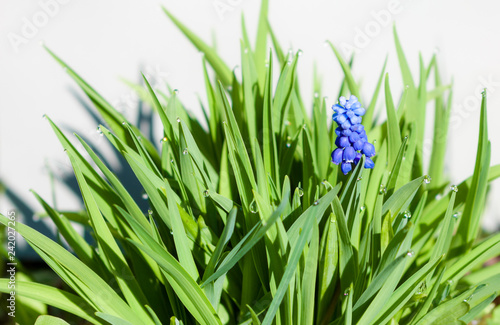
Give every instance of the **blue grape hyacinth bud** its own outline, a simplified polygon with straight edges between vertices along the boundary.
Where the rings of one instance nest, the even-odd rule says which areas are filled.
[[[352,166],[351,163],[344,163],[344,161],[341,165],[341,169],[344,174],[345,175],[351,171],[352,170]]]
[[[362,123],[362,117],[366,111],[361,105],[356,97],[352,95],[347,99],[343,96],[339,98],[339,102],[331,107],[334,110],[333,119],[339,126],[334,130],[337,137],[335,143],[337,147],[332,153],[331,157],[333,163],[341,166],[341,170],[346,176],[353,168],[352,164],[357,165],[364,154],[365,160],[364,167],[370,169],[374,168],[374,163],[371,158],[376,154],[374,145],[369,143],[366,132]]]

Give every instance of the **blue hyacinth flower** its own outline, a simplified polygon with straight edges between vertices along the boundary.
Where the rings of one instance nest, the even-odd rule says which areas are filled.
[[[339,98],[339,103],[332,106],[334,111],[333,120],[340,126],[344,129],[347,129],[354,125],[361,124],[361,118],[365,113],[365,109],[361,107],[361,105],[355,96],[351,95],[349,99],[347,99],[343,96]]]
[[[333,119],[339,126],[334,130],[337,137],[335,143],[337,147],[331,154],[333,164],[340,164],[341,170],[345,175],[350,172],[353,168],[352,164],[357,165],[364,154],[365,160],[364,167],[370,169],[374,168],[374,163],[371,158],[376,154],[374,145],[369,143],[366,132],[362,123],[362,117],[366,112],[355,96],[351,95],[348,100],[343,96],[339,98],[339,102],[331,107],[334,110]]]

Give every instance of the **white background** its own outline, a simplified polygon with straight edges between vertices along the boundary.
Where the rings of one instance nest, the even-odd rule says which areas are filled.
[[[219,53],[232,68],[239,63],[240,14],[244,13],[250,37],[254,41],[259,5],[258,1],[242,0],[154,1],[124,0],[98,1],[94,0],[36,1],[0,0],[0,176],[3,182],[34,211],[40,211],[40,207],[29,192],[31,187],[52,203],[48,167],[53,170],[57,179],[71,174],[69,163],[43,115],[47,114],[69,134],[76,132],[102,147],[105,141],[96,133],[96,125],[74,95],[83,96],[75,84],[41,46],[42,41],[67,62],[110,102],[120,107],[126,116],[133,118],[136,111],[131,91],[119,79],[123,78],[138,82],[140,70],[159,82],[163,80],[179,90],[180,99],[196,114],[200,114],[197,93],[205,100],[200,54],[167,18],[160,8],[164,5],[203,39],[210,43],[215,39]],[[322,1],[272,0],[269,11],[270,22],[283,47],[303,50],[299,69],[305,98],[311,98],[312,73],[315,62],[323,81],[323,94],[333,104],[342,77],[340,69],[330,49],[323,46],[326,39],[341,47],[358,46],[353,73],[363,83],[362,94],[365,101],[370,98],[386,55],[393,94],[398,99],[402,86],[392,34],[392,24],[395,23],[414,76],[418,76],[418,56],[420,51],[427,65],[436,52],[443,80],[454,83],[453,112],[446,166],[451,182],[457,183],[472,174],[476,151],[480,107],[479,100],[481,88],[488,87],[489,134],[492,144],[492,164],[500,163],[500,129],[496,124],[500,119],[500,36],[499,3],[495,1],[411,1]],[[492,187],[484,225],[491,229],[498,229],[500,222],[500,185],[497,181]],[[69,195],[64,185],[56,180],[57,207],[61,209],[81,207],[77,196]],[[3,213],[12,207],[12,203],[3,197],[0,208]],[[119,168],[119,163],[111,156],[112,167]],[[40,26],[31,29],[27,26],[34,23]]]

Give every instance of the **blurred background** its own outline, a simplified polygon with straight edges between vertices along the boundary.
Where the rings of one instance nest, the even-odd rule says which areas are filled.
[[[195,0],[173,1],[132,0],[110,1],[49,0],[29,1],[0,0],[0,178],[3,184],[3,194],[0,198],[0,212],[4,214],[15,208],[19,219],[50,235],[53,228],[35,215],[42,210],[28,189],[33,189],[60,210],[77,210],[83,207],[69,161],[48,124],[42,117],[45,113],[68,134],[76,132],[93,144],[140,198],[141,190],[134,179],[127,180],[128,172],[96,130],[98,123],[88,100],[71,79],[40,45],[45,44],[64,60],[131,121],[148,127],[151,122],[150,112],[138,104],[138,98],[123,80],[139,83],[141,70],[155,87],[164,87],[166,83],[179,90],[180,99],[195,115],[202,116],[198,96],[206,103],[200,54],[168,19],[161,9],[162,4],[209,44],[213,44],[232,69],[238,64],[240,57],[241,18],[243,13],[251,41],[255,38],[260,2],[247,0]],[[475,1],[427,0],[325,1],[271,0],[269,11],[270,23],[284,48],[304,51],[298,65],[304,99],[312,98],[313,69],[315,65],[323,81],[322,96],[328,96],[328,104],[334,104],[342,78],[342,72],[330,48],[324,46],[325,40],[331,40],[347,58],[355,53],[353,69],[356,78],[362,81],[362,103],[370,98],[386,56],[393,95],[397,101],[403,88],[391,28],[395,24],[415,78],[418,74],[420,52],[426,65],[436,53],[444,83],[453,83],[454,91],[446,166],[451,183],[458,183],[473,174],[478,134],[481,90],[488,88],[489,137],[492,143],[491,164],[500,164],[500,128],[493,123],[500,120],[500,21],[497,17],[500,7],[500,2],[484,0]],[[484,227],[491,231],[500,229],[500,181],[492,184],[483,222]],[[156,127],[151,134],[160,140],[161,130]],[[383,108],[383,97],[377,109]],[[20,241],[17,249],[24,249]]]

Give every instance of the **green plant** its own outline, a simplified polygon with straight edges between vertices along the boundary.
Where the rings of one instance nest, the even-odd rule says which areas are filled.
[[[492,303],[500,289],[499,263],[482,268],[483,263],[500,254],[500,233],[484,238],[479,235],[480,218],[489,182],[500,176],[500,165],[490,167],[490,146],[487,129],[486,92],[483,96],[476,165],[472,176],[457,186],[449,184],[443,171],[447,129],[451,104],[451,87],[441,82],[435,57],[428,65],[421,61],[418,85],[412,77],[396,33],[395,41],[404,82],[407,86],[397,107],[394,103],[384,65],[371,101],[364,101],[349,67],[334,46],[330,45],[343,70],[345,79],[338,94],[352,94],[368,105],[363,124],[370,140],[376,140],[377,152],[374,170],[363,169],[361,163],[345,177],[329,159],[334,146],[335,126],[328,123],[326,102],[320,95],[312,99],[312,117],[308,116],[300,94],[296,69],[301,52],[284,54],[267,20],[267,1],[263,0],[255,47],[251,47],[244,25],[241,46],[241,81],[213,50],[166,10],[166,14],[204,55],[205,78],[208,107],[204,107],[207,129],[188,113],[173,90],[154,91],[144,77],[144,87],[137,87],[140,95],[156,111],[163,125],[163,136],[158,149],[55,54],[51,54],[87,94],[107,124],[99,130],[124,157],[147,193],[150,209],[145,216],[120,181],[80,137],[76,136],[99,171],[90,164],[51,120],[46,117],[68,155],[78,181],[87,214],[77,220],[92,229],[97,245],[89,245],[69,224],[74,214],[61,214],[34,193],[71,248],[71,252],[28,227],[18,223],[15,228],[68,286],[68,291],[29,281],[19,281],[17,294],[57,307],[95,324],[421,324],[463,324],[482,316],[482,311]],[[423,158],[426,105],[434,100],[434,139],[429,167],[425,176]],[[385,90],[387,120],[379,123],[373,116],[382,86]],[[0,291],[9,292],[7,279],[0,279]],[[273,85],[273,66],[279,65],[279,79]],[[64,324],[62,320],[44,317],[38,321]],[[267,37],[272,39],[273,50],[267,55]],[[216,81],[212,82],[206,63],[212,68]],[[321,83],[315,79],[314,89],[319,95]],[[7,226],[9,219],[2,215],[0,222]]]

